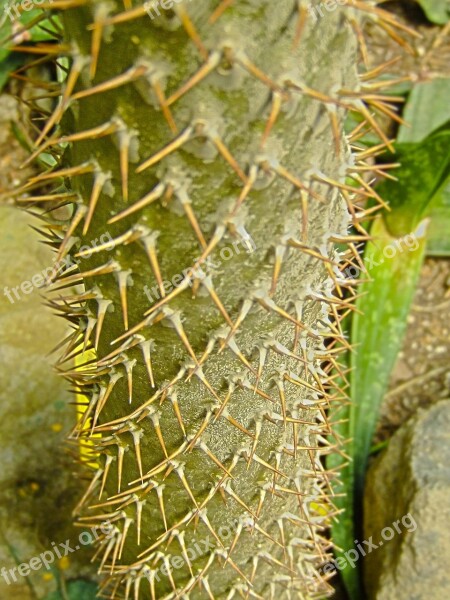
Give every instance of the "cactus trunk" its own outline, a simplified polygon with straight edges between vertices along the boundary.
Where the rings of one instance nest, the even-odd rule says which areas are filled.
[[[323,533],[328,521],[330,476],[322,468],[321,456],[329,450],[327,412],[330,399],[339,401],[327,372],[335,355],[329,346],[341,338],[335,318],[339,301],[332,293],[341,259],[335,242],[344,241],[350,221],[346,191],[339,188],[353,159],[342,129],[347,107],[338,90],[357,90],[355,36],[341,6],[321,18],[308,19],[302,2],[268,0],[163,2],[123,8],[102,0],[65,9],[63,17],[71,64],[62,101],[42,136],[60,119],[67,147],[60,176],[70,175],[70,189],[78,194],[73,213],[59,255],[73,257],[54,284],[57,288],[83,282],[83,288],[54,304],[78,324],[68,355],[83,335],[84,347],[96,353],[68,375],[87,396],[87,409],[76,435],[97,434],[94,476],[83,501],[82,524],[112,523],[98,538],[105,591],[110,596],[160,599],[321,598],[330,588],[317,569],[327,560],[328,544]]]

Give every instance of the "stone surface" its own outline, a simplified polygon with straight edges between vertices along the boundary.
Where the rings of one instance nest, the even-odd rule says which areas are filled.
[[[12,290],[53,264],[52,255],[48,248],[38,241],[38,235],[29,225],[39,226],[39,221],[14,207],[0,205],[0,466],[0,569],[4,567],[8,571],[52,548],[52,542],[59,544],[71,539],[71,547],[75,546],[80,530],[72,525],[71,512],[81,493],[80,481],[74,476],[75,466],[65,443],[65,437],[73,425],[75,417],[66,382],[53,371],[50,358],[46,356],[65,334],[66,325],[43,306],[41,291],[34,287],[27,293],[17,290],[18,298]],[[91,550],[86,548],[54,562],[51,571],[40,568],[26,577],[1,571],[0,582],[0,598],[8,600],[46,598],[48,593],[55,591],[66,578],[88,573],[83,566]],[[4,290],[7,285],[12,302]]]
[[[383,540],[383,545],[367,555],[364,564],[364,576],[369,600],[448,600],[450,596],[450,573],[448,567],[450,551],[450,400],[445,400],[419,412],[397,431],[391,440],[388,447],[372,464],[368,473],[365,497],[365,539],[372,537],[376,544]],[[381,536],[385,527],[390,527],[395,533],[389,542]],[[398,533],[393,525],[398,520]]]

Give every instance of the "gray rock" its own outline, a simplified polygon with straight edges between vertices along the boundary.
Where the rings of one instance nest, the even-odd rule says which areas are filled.
[[[450,596],[450,572],[449,568],[450,548],[450,401],[446,400],[420,411],[393,436],[387,449],[374,462],[368,472],[364,502],[365,518],[365,540],[373,536],[374,543],[382,545],[368,554],[364,563],[364,577],[369,600],[448,600]]]
[[[53,254],[39,240],[38,235],[29,225],[39,226],[41,222],[14,207],[0,206],[0,474],[0,599],[5,600],[23,600],[43,598],[55,590],[61,577],[91,574],[93,569],[85,566],[93,549],[82,549],[63,561],[55,560],[51,571],[41,568],[24,577],[17,573],[17,566],[52,549],[52,542],[59,544],[70,538],[73,547],[81,531],[73,525],[71,513],[85,487],[85,483],[79,479],[77,469],[65,443],[65,439],[76,419],[66,382],[54,372],[47,354],[67,334],[67,326],[43,305],[42,290],[32,284],[33,277],[52,265]],[[29,282],[23,289],[21,284]]]

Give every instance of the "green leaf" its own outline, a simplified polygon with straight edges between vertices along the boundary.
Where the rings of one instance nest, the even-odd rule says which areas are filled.
[[[426,16],[431,22],[439,24],[445,24],[449,21],[450,17],[450,4],[448,0],[418,0],[418,2],[421,6],[424,11]]]
[[[5,42],[11,34],[12,30],[12,23],[5,11],[5,9],[8,3],[8,0],[0,0],[0,73],[1,73],[3,65],[2,63],[9,54],[9,50],[5,47]]]
[[[430,256],[450,256],[450,179],[443,190],[438,194],[436,199],[433,203],[430,215],[430,224],[427,239],[427,254]]]
[[[380,408],[397,355],[400,349],[406,325],[406,320],[415,290],[425,252],[426,242],[425,234],[429,219],[423,219],[431,213],[435,228],[439,229],[441,240],[446,238],[441,216],[443,211],[448,215],[448,197],[441,191],[449,180],[450,160],[448,149],[450,138],[449,124],[448,123],[419,143],[397,144],[395,160],[403,164],[395,173],[399,181],[387,180],[376,189],[389,204],[392,212],[386,212],[375,220],[370,232],[374,239],[366,244],[364,259],[369,281],[362,282],[355,312],[347,325],[354,350],[347,356],[345,365],[350,368],[350,383],[347,391],[352,403],[333,410],[331,417],[336,424],[334,434],[336,442],[347,441],[343,456],[335,452],[328,457],[327,466],[334,470],[340,469],[340,482],[336,490],[335,505],[343,512],[332,528],[332,538],[337,549],[335,553],[344,563],[341,574],[351,600],[360,600],[364,595],[359,564],[354,569],[345,558],[345,552],[354,549],[356,537],[361,536],[363,486],[368,458]]]
[[[374,239],[365,246],[364,261],[370,281],[362,283],[351,325],[351,340],[354,350],[347,360],[353,374],[350,379],[350,392],[351,404],[343,406],[332,414],[332,420],[337,423],[335,432],[336,438],[349,441],[344,451],[351,458],[349,463],[337,453],[330,455],[327,465],[331,470],[341,466],[340,483],[336,489],[335,505],[344,511],[332,528],[332,540],[341,550],[334,553],[346,563],[341,573],[351,600],[362,600],[363,595],[359,568],[353,568],[345,558],[345,552],[355,548],[354,539],[361,535],[361,503],[367,462],[382,400],[386,391],[390,375],[401,345],[406,325],[406,320],[414,294],[424,255],[426,222],[421,223],[415,234],[409,234],[400,238],[392,237],[380,215],[374,222],[370,232]]]
[[[41,9],[35,9],[28,12],[24,12],[21,17],[20,21],[24,26],[28,26],[32,42],[49,41],[54,40],[58,33],[57,26],[59,22],[57,17],[53,16],[52,20],[48,19],[39,19],[44,15]],[[35,20],[38,23],[30,27]]]
[[[0,92],[2,91],[10,76],[10,74],[23,64],[25,58],[17,53],[12,53],[0,62]]]
[[[400,125],[397,139],[398,143],[416,142],[420,142],[438,128],[450,120],[450,78],[443,78],[416,84],[413,88],[407,102],[404,110],[403,117],[410,126]]]
[[[28,30],[27,35],[27,40],[33,42],[51,41],[57,38],[60,24],[59,17],[54,15],[50,18],[42,18],[44,14],[42,10],[37,8],[30,11],[26,11],[21,15],[20,19],[11,18],[5,10],[11,4],[11,0],[0,0],[0,93],[7,82],[11,73],[29,60],[30,55],[26,53],[11,53],[8,47],[11,45],[10,40],[12,33],[20,32],[21,28],[25,26]],[[10,15],[15,16],[14,10]]]
[[[424,217],[429,209],[433,199],[445,183],[450,174],[450,155],[449,151],[450,133],[448,126],[436,132],[419,144],[396,144],[396,162],[401,162],[401,167],[395,170],[395,175],[399,181],[385,180],[377,189],[378,193],[389,202],[391,210],[385,217],[387,228],[393,236],[400,237],[413,231]]]
[[[426,242],[425,237],[427,221],[420,223],[416,231],[399,238],[391,236],[382,218],[378,218],[370,230],[374,240],[368,243],[365,250],[364,259],[371,281],[363,283],[359,289],[360,297],[356,303],[357,312],[353,315],[351,333],[352,344],[355,348],[350,358],[350,366],[358,376],[351,377],[351,397],[358,400],[352,404],[350,411],[350,433],[353,440],[353,449],[356,490],[362,491],[365,469],[378,416],[380,404],[386,391],[390,375],[400,348],[406,325],[406,321],[418,279],[423,259]]]

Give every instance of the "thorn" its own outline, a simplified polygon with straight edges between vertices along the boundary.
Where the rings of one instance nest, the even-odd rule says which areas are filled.
[[[167,105],[170,106],[194,87],[211,73],[220,63],[222,55],[220,51],[214,51],[208,56],[206,61],[194,75],[166,100]]]
[[[288,245],[294,248],[300,249],[302,252],[320,260],[327,264],[338,267],[339,265],[321,253],[313,249],[306,244],[299,242],[291,237],[287,242]]]
[[[368,68],[370,62],[369,59],[369,54],[363,31],[358,22],[356,18],[350,18],[349,20],[352,27],[356,36],[363,61],[365,67]]]
[[[337,115],[336,107],[332,105],[327,104],[326,106],[330,119],[331,127],[334,141],[336,157],[340,157],[341,149],[341,139],[339,123]]]
[[[217,134],[210,137],[219,152],[232,168],[243,182],[245,183],[247,182],[247,178],[245,174],[237,162],[228,149],[224,144]]]
[[[119,156],[121,181],[123,201],[128,204],[129,194],[128,186],[129,178],[129,156],[130,144],[132,136],[130,134],[126,129],[122,129],[119,133],[118,137],[119,143]]]
[[[283,92],[282,88],[272,80],[268,76],[249,60],[249,58],[241,51],[236,57],[236,61],[245,69],[252,75],[261,81],[273,91]]]
[[[165,572],[166,572],[173,590],[175,592],[177,591],[177,587],[173,578],[172,571],[172,567],[169,560],[169,556],[168,555],[164,555],[163,561],[165,566]]]
[[[241,351],[237,345],[237,344],[233,338],[230,338],[226,346],[233,352],[246,367],[246,368],[256,376],[257,376],[257,372],[255,370]],[[219,352],[220,354],[225,346],[223,346]],[[221,337],[225,337],[224,333]]]
[[[89,72],[89,76],[91,81],[93,80],[96,74],[103,32],[102,20],[108,16],[109,8],[107,4],[98,4],[94,10],[94,23],[95,25],[92,31],[91,38],[91,50],[90,54],[91,58]]]
[[[235,0],[221,0],[220,4],[217,7],[211,15],[208,22],[211,24],[213,24],[220,18],[227,8],[233,5],[234,1]]]
[[[149,205],[155,201],[161,198],[165,190],[165,185],[159,182],[152,191],[147,194],[142,198],[128,207],[122,211],[118,213],[108,220],[107,224],[112,224],[129,216],[137,211],[142,209]]]
[[[105,184],[111,179],[111,172],[104,173],[97,168],[94,174],[94,181],[92,189],[90,198],[88,211],[85,219],[85,223],[83,229],[83,235],[86,235],[89,229],[94,212],[101,193]]]
[[[167,304],[167,303],[187,289],[190,285],[192,274],[192,269],[185,277],[181,283],[171,292],[166,296],[154,305],[144,313],[147,318],[141,323],[146,323],[149,317],[151,316],[162,307]],[[136,328],[140,328],[144,325],[139,324]],[[116,341],[119,341],[119,337]]]
[[[254,438],[254,434],[253,434],[249,431],[229,414],[228,411],[224,411],[224,416],[231,424],[232,425],[238,429],[244,434],[249,437],[253,439]],[[222,407],[221,405],[221,409],[222,411]]]
[[[231,217],[235,216],[245,200],[248,196],[256,180],[258,173],[258,167],[255,165],[251,165],[249,171],[249,176],[240,195],[235,204],[230,214]]]
[[[79,91],[72,96],[72,100],[77,100],[97,94],[106,92],[115,89],[138,79],[144,75],[147,71],[147,67],[143,65],[138,65],[132,67],[123,73],[106,81],[99,84]]]
[[[207,593],[209,600],[216,600],[215,596],[213,594],[209,585],[208,578],[206,577],[201,577],[201,579],[200,580],[203,586]]]
[[[97,484],[99,479],[105,471],[102,469],[97,469],[86,491],[81,499],[75,508],[72,514],[77,515],[80,511],[80,510],[85,504],[88,498],[91,494],[95,488]]]
[[[163,280],[161,274],[160,268],[156,251],[156,242],[160,232],[154,231],[146,235],[141,238],[143,244],[159,289],[161,297],[164,299],[166,296]]]
[[[166,532],[168,531],[168,527],[166,517],[164,504],[163,491],[165,486],[163,485],[159,485],[156,487],[156,491],[158,498],[160,508],[163,519],[164,525]]]
[[[175,330],[189,354],[193,361],[198,367],[198,361],[193,349],[188,339],[182,324],[180,311],[175,311],[165,306],[162,310],[165,316],[172,324]]]
[[[241,522],[239,522],[237,527],[235,536],[228,551],[228,553],[224,563],[223,567],[224,569],[227,563],[230,559],[236,545],[243,530],[243,526]]]
[[[120,355],[123,359],[120,362],[124,362],[122,353],[134,347],[140,343],[141,337],[137,335],[134,336],[131,336],[119,347],[111,352],[111,353],[100,359],[98,359],[98,366],[104,366],[109,368],[111,360]]]
[[[175,471],[179,477],[191,500],[197,509],[199,509],[199,507],[191,489],[189,485],[184,472],[186,466],[181,464],[175,467]]]
[[[141,348],[143,354],[144,360],[149,378],[151,387],[153,388],[157,387],[155,385],[151,360],[151,353],[154,349],[154,340],[150,339],[144,341],[139,344]]]
[[[370,112],[362,101],[357,99],[353,103],[353,110],[354,110],[362,114],[363,117],[369,122],[373,129],[383,142],[384,145],[394,154],[394,148],[391,142],[386,136]]]
[[[121,536],[121,540],[118,555],[117,559],[118,558],[120,561],[122,554],[124,545],[126,537],[127,536],[130,525],[133,523],[133,519],[129,518],[130,517],[125,517],[124,522],[123,531]],[[131,584],[131,580],[129,580],[130,582]]]
[[[235,384],[232,382],[229,383],[229,388],[225,400],[221,404],[218,410],[215,415],[214,423],[219,419],[226,407],[230,399],[232,394],[235,389]]]
[[[104,19],[101,23],[96,23],[90,24],[86,29],[91,30],[101,25],[104,27],[118,24],[126,22],[144,16],[148,16],[146,9],[148,8],[144,5],[141,5],[125,12],[119,13],[111,17]]]
[[[128,270],[120,271],[116,273],[118,280],[120,297],[122,309],[124,328],[126,332],[129,328],[128,315],[127,286],[132,271],[133,270],[129,269]]]
[[[283,473],[265,461],[261,458],[255,453],[252,457],[252,460],[260,464],[274,473],[285,478],[289,479],[287,475]]]
[[[152,77],[152,86],[164,116],[168,124],[170,129],[173,134],[178,134],[178,129],[175,122],[169,107],[169,100],[166,100],[164,93],[162,89],[160,81]]]
[[[162,433],[158,414],[157,414],[156,411],[152,412],[148,415],[152,422],[159,442],[164,454],[165,458],[167,459],[169,458],[164,440]]]
[[[278,117],[280,112],[283,100],[283,95],[275,90],[272,95],[272,104],[270,114],[267,122],[265,128],[261,141],[260,147],[263,148]]]
[[[196,446],[198,441],[208,425],[210,423],[212,415],[212,411],[208,410],[204,419],[201,425],[193,437],[188,446],[187,449],[188,452],[192,451],[192,449]]]
[[[282,548],[283,548],[282,544],[276,540],[271,536],[264,530],[252,519],[248,518],[249,523],[249,527],[250,525],[252,529],[255,529],[265,537],[278,546]]]
[[[275,249],[275,260],[272,278],[272,282],[271,287],[269,293],[270,296],[273,296],[276,290],[277,285],[281,270],[282,262],[285,256],[286,252],[286,245],[278,245]]]
[[[307,9],[300,0],[297,2],[298,8],[298,16],[295,33],[293,47],[295,50],[298,46],[306,23],[307,17]]]
[[[276,165],[272,168],[276,173],[288,181],[300,190],[306,192],[310,195],[315,199],[323,203],[327,202],[326,200],[314,192],[306,186],[297,178],[286,169],[280,165]]]
[[[69,250],[68,244],[71,237],[85,215],[87,211],[87,207],[83,204],[77,204],[76,206],[75,213],[72,218],[71,222],[61,243],[58,253],[56,257],[56,262],[58,262],[64,258]]]
[[[72,92],[75,87],[79,76],[83,70],[86,63],[86,57],[77,54],[74,59],[66,81],[63,93],[60,102],[51,116],[48,120],[35,143],[36,147],[40,145],[49,132],[57,122],[59,122],[61,117],[69,102]]]
[[[193,370],[194,370],[193,374],[200,379],[200,380],[206,388],[215,399],[217,402],[221,402],[219,397],[212,386],[206,378],[202,368],[197,362],[196,368],[195,366]]]
[[[183,4],[174,8],[186,32],[189,36],[198,50],[203,59],[207,60],[208,56],[208,52],[202,42],[200,37]]]
[[[139,472],[141,479],[142,484],[143,482],[143,476],[142,463],[141,450],[140,441],[144,434],[144,431],[141,429],[135,430],[130,431],[133,438],[134,445],[135,451]]]
[[[58,290],[72,285],[90,277],[94,277],[111,273],[115,272],[119,270],[119,265],[114,261],[110,261],[106,263],[90,270],[63,277],[61,281],[62,281],[63,285],[58,288],[53,288],[52,291],[58,291]]]
[[[203,250],[206,250],[207,244],[200,227],[194,212],[192,206],[191,200],[184,189],[180,189],[176,194],[182,204],[183,208],[194,231],[198,239]]]
[[[277,305],[275,303],[272,299],[267,296],[259,295],[254,294],[254,299],[264,308],[269,311],[272,311],[296,325],[304,329],[304,325],[298,321],[283,309]]]
[[[224,549],[223,543],[213,528],[207,516],[206,509],[201,510],[197,512],[200,518],[205,524],[213,536],[214,538],[220,546],[220,547]],[[213,557],[213,555],[210,556]]]
[[[133,358],[132,360],[124,360],[123,365],[127,374],[128,388],[128,401],[130,405],[133,398],[133,370],[137,363],[137,359]]]
[[[118,479],[118,485],[117,492],[120,493],[121,489],[121,483],[123,468],[123,460],[125,451],[128,450],[128,446],[125,447],[121,445],[119,441],[117,441],[117,455],[118,473],[117,471]]]
[[[49,139],[33,152],[21,166],[23,167],[30,163],[40,154],[50,147],[56,145],[73,143],[73,142],[96,139],[112,134],[117,130],[117,125],[110,121],[88,130],[68,135],[64,135],[58,138]]]
[[[240,313],[236,321],[233,325],[225,340],[223,340],[221,344],[221,348],[228,344],[229,340],[233,337],[248,314],[253,304],[253,301],[249,299],[245,299],[243,302]]]
[[[142,163],[136,170],[137,173],[140,173],[157,163],[170,154],[180,148],[188,141],[192,138],[193,130],[192,126],[189,126],[176,138],[165,147],[161,150]]]
[[[169,398],[171,402],[177,419],[184,436],[186,436],[186,432],[179,405],[177,398],[176,391],[173,391],[169,396]]]
[[[207,276],[203,278],[201,282],[207,290],[222,316],[230,327],[234,325],[231,319],[222,302],[215,291],[214,288],[211,276]]]
[[[249,507],[232,489],[230,481],[227,481],[220,487],[230,496],[247,512],[256,520],[257,520],[257,516]]]
[[[286,427],[286,419],[287,415],[286,408],[286,399],[284,387],[282,379],[275,379],[275,382],[278,388],[279,392],[281,407],[284,425],[285,429]]]
[[[91,162],[87,162],[80,165],[64,169],[54,171],[50,171],[44,172],[30,179],[29,184],[34,184],[53,179],[62,178],[67,178],[92,172],[95,170],[95,166]]]
[[[115,457],[107,454],[105,460],[105,464],[103,474],[102,481],[98,498],[99,500],[103,494],[103,493],[110,467]]]
[[[268,349],[263,345],[258,347],[259,355],[259,362],[257,374],[255,384],[255,389],[254,393],[256,393],[263,371],[264,366],[267,358],[268,353]]]
[[[185,531],[175,533],[176,536],[181,548],[183,558],[184,558],[185,562],[188,566],[188,567],[192,577],[193,575],[192,564],[188,555],[187,550],[184,539],[185,535]]]
[[[109,555],[116,543],[115,536],[110,538],[108,542],[102,559],[99,568],[99,572],[102,572]],[[101,550],[101,547],[98,549]]]
[[[197,445],[202,451],[206,453],[209,458],[222,470],[231,478],[234,479],[233,475],[226,468],[214,454],[213,454],[205,443],[201,441],[200,440],[197,444]]]
[[[88,317],[88,319],[84,335],[84,340],[82,353],[85,353],[91,336],[93,330],[96,325],[97,319],[92,317]]]

